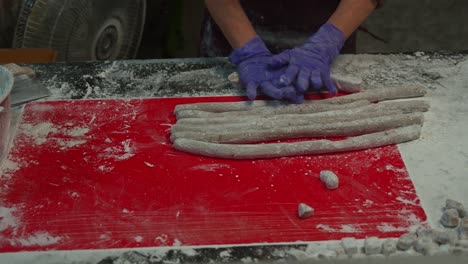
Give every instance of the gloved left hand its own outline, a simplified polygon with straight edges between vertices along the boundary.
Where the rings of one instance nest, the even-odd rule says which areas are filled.
[[[326,87],[331,94],[336,95],[336,86],[332,81],[330,76],[331,70],[331,65],[343,46],[345,41],[344,34],[332,24],[328,23],[320,28],[318,32],[308,39],[302,46],[287,50],[273,57],[270,65],[275,68],[279,68],[288,65],[286,71],[280,76],[280,81],[287,91],[296,88],[296,94],[301,95],[306,92],[309,88],[316,90]]]

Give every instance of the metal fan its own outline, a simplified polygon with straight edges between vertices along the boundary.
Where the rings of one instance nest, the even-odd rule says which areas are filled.
[[[143,31],[146,9],[146,0],[23,0],[14,36],[13,46],[19,48],[23,47],[32,48],[51,48],[58,51],[58,61],[66,61],[107,60],[135,58]]]

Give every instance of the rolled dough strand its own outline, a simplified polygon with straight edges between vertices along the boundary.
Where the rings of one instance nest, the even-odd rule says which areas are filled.
[[[177,105],[174,110],[174,113],[177,115],[178,112],[186,110],[196,110],[215,113],[233,111],[244,111],[259,107],[285,105],[289,104],[283,101],[269,100],[257,100],[253,101],[230,102],[212,103],[198,103]]]
[[[322,103],[335,104],[344,104],[362,100],[367,100],[371,102],[377,102],[389,100],[409,98],[420,97],[424,96],[426,94],[426,90],[424,87],[417,85],[403,85],[405,86],[388,87],[390,88],[368,90],[358,93],[356,93],[344,96],[336,97],[331,98],[322,100],[321,99]]]
[[[262,115],[267,116],[287,114],[301,114],[323,112],[344,109],[351,108],[355,108],[366,105],[370,105],[370,101],[362,100],[361,101],[357,101],[346,104],[312,104],[290,105],[286,105],[274,107],[261,107],[255,108],[251,110],[245,111],[238,111],[218,113],[214,113],[196,110],[187,110],[179,111],[176,115],[177,119],[186,118],[204,118],[227,117],[251,116],[256,115]]]
[[[340,104],[362,100],[368,100],[372,102],[396,99],[418,97],[424,96],[426,93],[425,88],[421,86],[411,85],[406,85],[404,86],[399,86],[382,89],[377,89],[369,90],[349,95],[320,100],[314,100],[306,101],[306,104]],[[184,104],[176,106],[174,112],[177,116],[178,112],[185,110],[197,110],[214,113],[236,111],[245,111],[260,107],[288,105],[286,103],[281,101],[267,100],[255,100],[257,101],[248,102],[244,101],[240,102],[205,103]]]
[[[324,112],[312,114],[291,114],[268,117],[258,116],[246,117],[242,117],[234,119],[230,118],[224,118],[223,123],[213,122],[209,122],[213,119],[190,118],[180,120],[170,128],[172,132],[187,131],[199,132],[214,131],[239,130],[266,129],[277,127],[307,125],[317,123],[325,123],[342,122],[361,119],[398,114],[403,114],[417,112],[426,112],[429,108],[429,103],[420,100],[373,104],[353,109],[349,109]]]
[[[223,144],[211,143],[181,138],[176,140],[173,145],[175,149],[193,154],[217,158],[234,159],[263,159],[285,157],[289,156],[312,155],[353,151],[379,147],[411,141],[419,138],[421,131],[421,125],[410,126],[354,137],[339,141],[321,140],[290,143],[256,144],[238,145],[240,144]]]
[[[360,111],[356,113],[348,113],[332,118],[324,118],[320,116],[296,115],[285,115],[290,117],[288,118],[275,119],[271,118],[257,118],[250,121],[242,123],[201,125],[186,125],[176,124],[171,127],[171,133],[186,131],[195,132],[216,132],[231,131],[229,132],[237,131],[262,130],[273,129],[277,127],[306,126],[314,124],[319,124],[341,122],[346,122],[356,120],[402,114],[402,112],[397,110],[385,111],[378,111],[362,112]]]
[[[180,132],[175,132],[171,134],[171,140],[174,141],[180,138],[184,138],[202,141],[220,143],[252,143],[277,140],[286,139],[294,139],[312,137],[331,137],[354,136],[382,131],[399,127],[423,123],[424,118],[422,113],[414,113],[412,114],[403,114],[364,119],[345,122],[339,122],[327,124],[317,124],[306,126],[301,126],[279,127],[271,129],[259,130],[238,130],[234,131],[228,130],[216,132],[190,132],[186,131]]]
[[[347,93],[354,93],[361,92],[361,91],[363,84],[363,80],[359,78],[353,76],[349,76],[336,73],[332,73],[330,77],[335,84],[338,90]]]

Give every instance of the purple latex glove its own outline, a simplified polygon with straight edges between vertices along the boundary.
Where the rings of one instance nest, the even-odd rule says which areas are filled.
[[[310,88],[317,90],[325,86],[331,94],[336,95],[336,87],[330,78],[331,64],[339,53],[344,44],[345,40],[344,34],[332,24],[328,23],[323,25],[320,29],[301,46],[283,52],[273,57],[271,66],[275,68],[284,67],[284,65],[289,65],[285,72],[280,78],[281,83],[285,86],[285,90],[296,89],[296,94],[299,95],[304,93]]]
[[[257,89],[260,88],[263,93],[274,99],[283,99],[283,93],[279,86],[279,81],[280,77],[285,71],[286,67],[276,67],[273,69],[270,65],[273,54],[268,49],[260,37],[257,36],[239,48],[234,50],[229,57],[229,61],[237,66],[237,70],[241,81],[246,89],[247,97],[251,100],[255,100],[257,93]]]

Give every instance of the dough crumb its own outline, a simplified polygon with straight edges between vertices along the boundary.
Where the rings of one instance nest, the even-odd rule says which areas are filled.
[[[444,231],[435,231],[433,234],[433,240],[434,242],[440,244],[438,245],[451,244],[455,244],[455,243],[457,239],[457,233],[452,230],[446,230]]]
[[[423,239],[419,239],[415,242],[414,247],[415,251],[424,255],[433,255],[437,252],[438,248],[438,245],[433,242],[432,239],[428,238],[421,238]]]
[[[339,180],[337,176],[334,172],[328,170],[324,170],[320,172],[320,179],[325,185],[327,189],[332,190],[337,189],[339,186]]]
[[[419,239],[422,238],[432,238],[433,236],[434,230],[433,230],[429,227],[420,227],[416,230],[416,234]]]
[[[461,219],[458,231],[461,239],[468,239],[468,218]]]
[[[314,209],[308,205],[304,203],[300,203],[298,206],[298,214],[299,218],[304,219],[308,218],[312,216],[314,212]]]
[[[449,209],[445,210],[440,220],[441,224],[445,227],[449,228],[453,228],[457,227],[460,221],[459,214],[457,210],[455,209]]]
[[[466,212],[463,204],[457,201],[451,199],[447,199],[446,202],[445,209],[456,209],[460,217],[462,218],[466,216]]]
[[[346,237],[348,238],[343,238],[341,241],[343,247],[346,253],[346,254],[350,256],[358,253],[358,247],[356,239],[352,237]]]
[[[368,237],[370,238],[366,238],[364,244],[364,250],[367,255],[373,255],[381,253],[381,242],[378,237]]]
[[[403,234],[398,240],[397,244],[397,248],[401,250],[405,251],[409,249],[413,246],[417,239],[417,238],[416,234],[412,233],[406,233],[408,234]]]
[[[388,256],[395,253],[397,251],[396,242],[394,239],[387,239],[387,240],[383,242],[382,247],[382,254],[386,256]]]
[[[455,244],[455,246],[459,247],[466,248],[468,249],[468,239],[464,239],[462,240],[458,240]]]
[[[346,255],[346,252],[342,245],[338,244],[331,244],[327,246],[327,250],[328,249],[335,252],[337,256],[342,256]]]
[[[237,72],[234,72],[229,75],[228,74],[228,79],[232,84],[236,85],[240,85],[240,80],[239,76]]]

